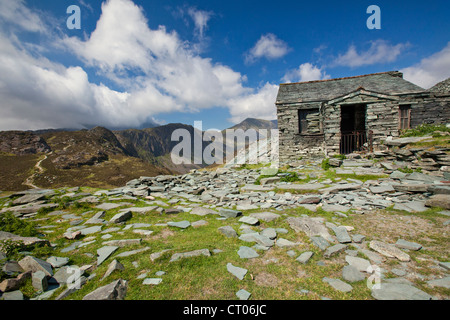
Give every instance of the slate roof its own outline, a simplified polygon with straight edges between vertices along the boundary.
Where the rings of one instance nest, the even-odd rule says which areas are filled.
[[[396,71],[377,73],[359,76],[315,81],[281,84],[279,89],[276,104],[287,103],[322,101],[327,101],[354,91],[361,87],[369,91],[392,95],[409,93],[424,92],[424,89],[408,81],[403,79],[403,74]]]
[[[436,84],[436,85],[429,89],[429,91],[433,92],[442,93],[449,93],[450,91],[450,78],[447,79]]]

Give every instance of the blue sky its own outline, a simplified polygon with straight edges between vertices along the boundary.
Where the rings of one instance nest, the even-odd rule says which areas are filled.
[[[276,119],[275,99],[279,83],[328,79],[395,70],[403,71],[405,79],[427,88],[450,76],[450,4],[446,1],[282,1],[226,1],[60,0],[0,0],[0,130],[75,127],[98,125],[109,127],[138,127],[150,120],[161,124],[179,122],[193,125],[194,121],[203,121],[203,129],[224,129],[249,117],[268,119]],[[78,5],[81,11],[81,30],[67,29],[66,22],[70,15],[65,12],[70,5]],[[371,4],[381,8],[381,30],[369,30],[365,24],[370,15],[366,11]]]

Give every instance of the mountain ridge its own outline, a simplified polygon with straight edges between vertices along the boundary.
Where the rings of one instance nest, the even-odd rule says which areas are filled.
[[[152,128],[138,129],[112,130],[100,126],[89,129],[83,129],[74,131],[53,129],[33,131],[6,131],[0,132],[0,142],[2,142],[0,152],[0,190],[21,190],[27,188],[23,184],[25,178],[30,179],[29,173],[33,174],[34,184],[40,187],[70,186],[76,184],[97,187],[115,187],[124,182],[142,176],[148,176],[164,174],[184,174],[193,169],[205,168],[207,164],[200,159],[193,159],[195,141],[202,141],[202,152],[211,142],[202,140],[204,134],[190,125],[179,123],[172,123]],[[172,133],[179,128],[185,130],[190,134],[191,155],[191,164],[176,165],[172,162],[171,151],[181,141],[172,141]],[[249,118],[229,129],[264,129],[273,128],[274,124],[270,121]],[[44,172],[36,172],[35,166],[38,161]],[[40,155],[46,153],[45,159]],[[21,153],[17,150],[26,150]]]

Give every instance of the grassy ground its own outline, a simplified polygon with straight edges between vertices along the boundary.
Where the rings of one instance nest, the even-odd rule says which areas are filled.
[[[300,207],[279,212],[282,218],[251,228],[257,231],[270,227],[287,229],[288,233],[277,236],[300,244],[292,248],[280,248],[275,246],[268,251],[259,251],[259,258],[247,260],[241,259],[236,252],[243,245],[252,247],[253,243],[247,243],[235,238],[227,238],[216,229],[227,224],[241,234],[239,218],[230,218],[226,220],[218,220],[216,215],[202,217],[185,213],[170,215],[154,212],[144,215],[135,214],[127,223],[149,223],[154,233],[147,237],[135,234],[131,229],[111,233],[113,237],[107,240],[143,238],[141,244],[120,248],[112,255],[148,246],[150,250],[144,253],[118,259],[125,267],[125,271],[116,271],[106,279],[101,280],[111,261],[111,257],[98,267],[88,270],[87,276],[96,273],[95,277],[77,292],[66,299],[79,299],[100,286],[111,283],[115,279],[127,279],[129,284],[126,300],[147,300],[236,299],[235,293],[242,288],[252,293],[251,299],[285,300],[318,299],[325,297],[333,299],[373,299],[365,281],[352,283],[353,289],[350,293],[341,293],[322,281],[323,277],[342,279],[345,252],[329,259],[323,257],[322,252],[312,244],[306,234],[294,232],[285,221],[286,217],[303,215],[323,217],[326,221],[356,227],[352,232],[366,235],[368,240],[376,239],[393,243],[399,238],[420,243],[425,247],[420,252],[409,252],[413,262],[407,263],[409,271],[426,275],[443,273],[435,268],[435,261],[449,261],[447,226],[442,225],[445,217],[437,213],[437,208],[424,213],[412,214],[390,209],[363,215],[349,213],[349,218],[342,218],[320,210],[315,213]],[[45,259],[51,255],[69,257],[71,265],[96,265],[96,250],[103,246],[100,233],[83,237],[81,241],[96,240],[96,242],[66,254],[59,251],[71,243],[63,237],[64,231],[70,227],[69,221],[62,220],[60,216],[50,216],[43,210],[36,218],[36,223],[41,225],[40,232],[51,231],[45,235],[53,243],[58,245],[57,249],[39,248],[32,251],[34,256]],[[87,219],[100,210],[89,204],[71,205],[60,197],[60,208],[67,214],[71,213]],[[155,224],[183,220],[191,221],[206,220],[209,225],[184,230],[166,226],[155,226]],[[211,251],[212,257],[198,257],[169,262],[171,254],[207,248]],[[156,286],[143,285],[138,275],[146,272],[149,278],[156,277],[156,271],[165,271],[162,283]],[[414,283],[423,291],[449,298],[450,291],[440,288],[431,289],[424,285],[425,280],[415,279]],[[226,268],[227,262],[249,270],[242,282],[230,274]],[[316,253],[305,266],[294,260],[304,251],[312,251]],[[150,257],[150,253],[170,250],[153,263]],[[385,264],[388,270],[402,264],[394,259],[388,259]],[[106,211],[105,221],[111,219],[121,208]],[[37,294],[27,285],[23,292],[29,297]],[[147,206],[145,201],[124,201],[139,206]],[[289,250],[296,252],[293,258],[287,254]],[[244,211],[245,216],[259,210]],[[59,288],[53,298],[57,296],[64,288]],[[213,253],[213,249],[221,249],[220,253]],[[387,273],[387,277],[393,277],[393,273]],[[0,203],[4,203],[6,199],[0,199]],[[137,269],[132,262],[138,263]],[[308,290],[307,294],[299,291]],[[317,265],[320,260],[323,265]]]

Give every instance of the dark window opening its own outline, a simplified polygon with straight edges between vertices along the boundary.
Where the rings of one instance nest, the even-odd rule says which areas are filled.
[[[354,105],[341,106],[341,133],[340,154],[347,154],[351,153],[355,151],[363,151],[366,146],[367,141],[366,126],[366,105],[360,104]]]
[[[411,106],[409,105],[403,105],[399,107],[399,129],[402,130],[410,129],[411,121]]]
[[[298,110],[298,130],[299,134],[322,134],[322,125],[318,109],[307,109],[305,110]]]

